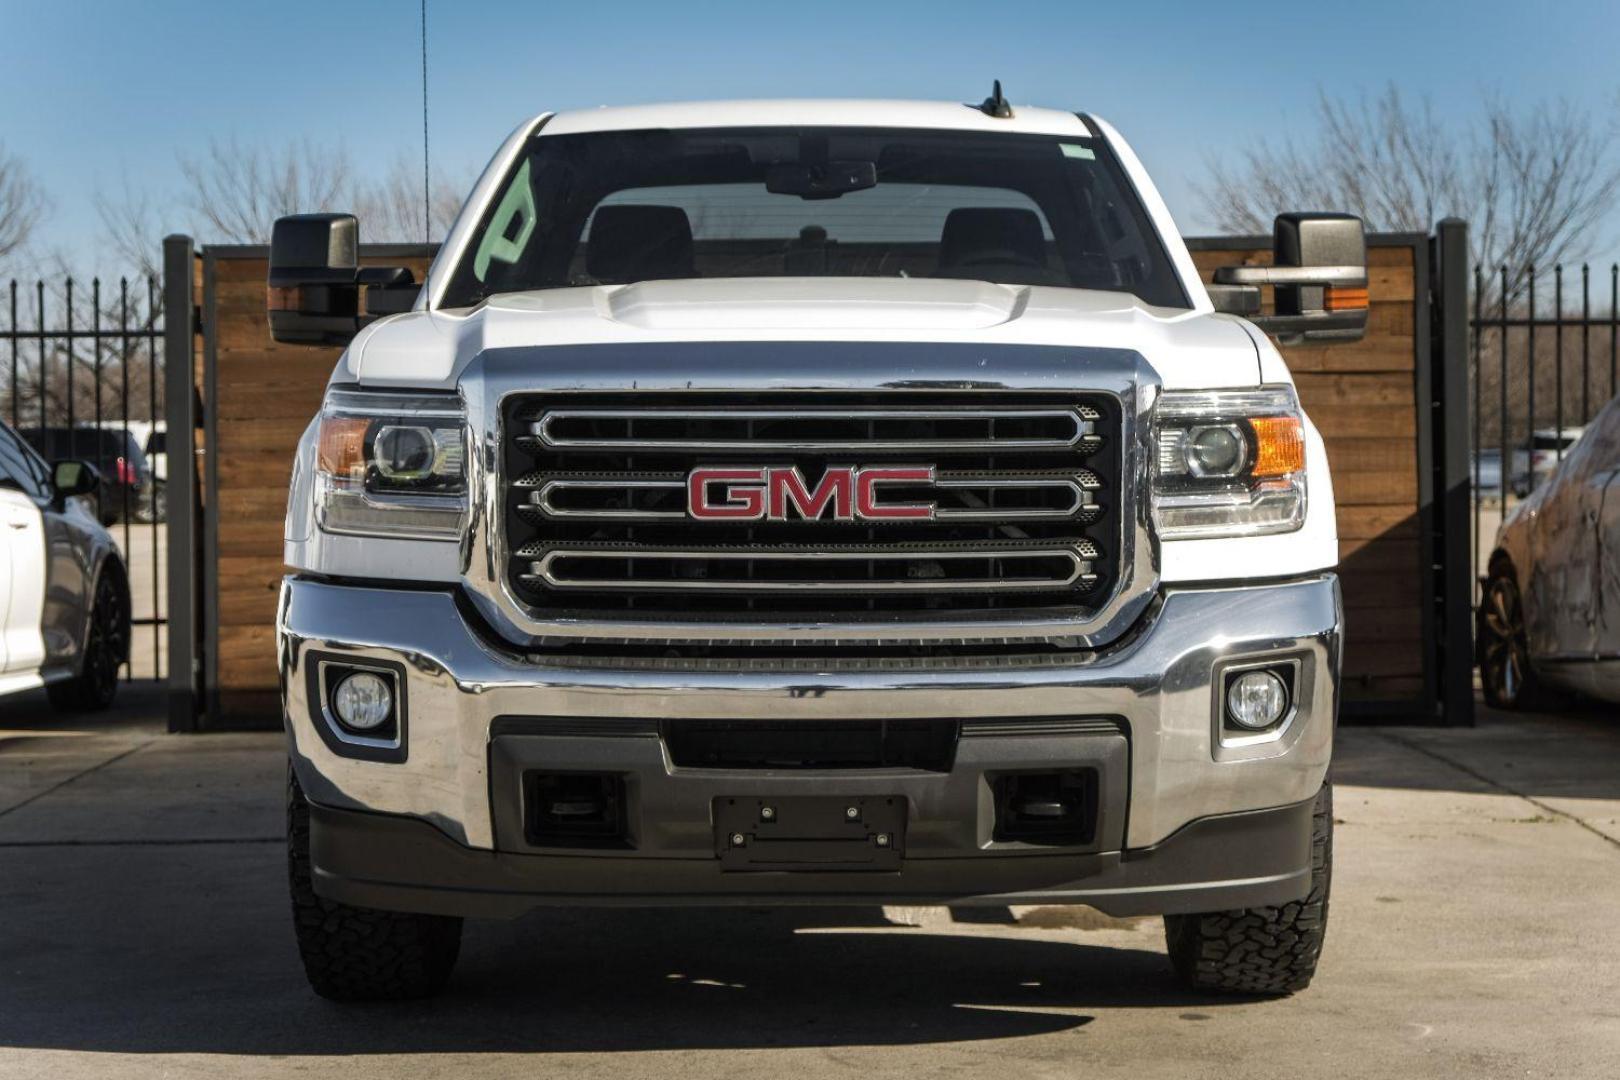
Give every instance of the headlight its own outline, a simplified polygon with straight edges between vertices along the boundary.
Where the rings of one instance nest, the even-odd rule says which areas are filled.
[[[1153,490],[1153,514],[1158,533],[1164,539],[1227,537],[1296,531],[1304,524],[1306,501],[1304,424],[1293,388],[1282,386],[1249,390],[1169,391],[1162,394],[1155,411],[1157,456]]]
[[[317,524],[326,532],[419,539],[460,539],[468,510],[466,459],[468,438],[463,405],[454,395],[403,394],[334,390],[328,394],[320,416],[315,487]]]

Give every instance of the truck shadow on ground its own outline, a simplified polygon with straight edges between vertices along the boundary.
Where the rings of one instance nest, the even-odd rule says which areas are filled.
[[[461,962],[447,995],[424,1003],[340,1005],[314,998],[302,979],[283,902],[276,896],[272,853],[258,844],[200,873],[191,853],[147,849],[144,857],[171,865],[132,871],[120,885],[41,898],[54,909],[27,934],[17,922],[0,934],[0,1046],[108,1052],[303,1055],[442,1052],[595,1051],[902,1045],[1012,1038],[1078,1029],[1094,1021],[1092,1010],[1121,1007],[1165,1008],[1185,1020],[1209,1020],[1209,1009],[1231,1003],[1187,995],[1172,983],[1155,919],[1139,924],[1140,947],[1083,944],[1081,931],[1043,932],[970,923],[896,929],[876,910],[541,911],[515,923],[469,923]],[[156,885],[159,879],[190,882],[166,909],[124,892]],[[0,858],[0,878],[16,853]]]

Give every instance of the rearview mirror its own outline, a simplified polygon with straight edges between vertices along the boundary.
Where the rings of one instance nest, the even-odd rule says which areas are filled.
[[[71,497],[93,494],[99,486],[100,478],[98,470],[88,462],[80,460],[64,460],[53,463],[52,484],[54,493],[58,500],[64,500]]]
[[[774,194],[796,195],[806,200],[835,198],[850,192],[875,187],[877,183],[875,162],[870,161],[831,161],[817,164],[787,163],[772,165],[766,170],[766,190]]]
[[[409,269],[394,267],[358,267],[358,219],[347,213],[297,214],[278,219],[273,227],[267,288],[267,312],[272,338],[277,342],[316,345],[345,345],[364,326],[378,317],[409,310],[414,304],[419,290]]]
[[[1217,268],[1209,294],[1217,310],[1241,315],[1287,344],[1309,341],[1352,341],[1363,337],[1369,312],[1364,228],[1360,219],[1352,215],[1331,213],[1285,213],[1274,219],[1273,267],[1238,266]],[[1261,316],[1261,285],[1274,287],[1274,314]]]

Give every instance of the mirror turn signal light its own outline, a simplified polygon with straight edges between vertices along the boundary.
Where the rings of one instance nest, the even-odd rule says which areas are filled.
[[[1368,309],[1369,303],[1369,293],[1367,287],[1325,286],[1323,292],[1323,309],[1330,312]]]

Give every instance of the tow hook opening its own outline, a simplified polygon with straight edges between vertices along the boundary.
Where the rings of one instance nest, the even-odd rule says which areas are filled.
[[[992,780],[995,805],[994,841],[1044,845],[1086,845],[1094,839],[1097,812],[1098,778],[1094,768],[1043,772],[1024,772],[998,776]]]
[[[629,849],[624,778],[618,775],[603,773],[531,773],[525,778],[528,842],[533,846],[602,849]]]

